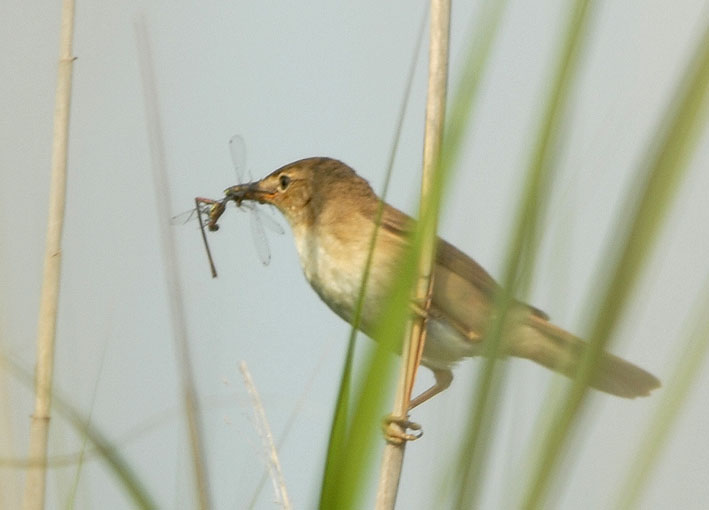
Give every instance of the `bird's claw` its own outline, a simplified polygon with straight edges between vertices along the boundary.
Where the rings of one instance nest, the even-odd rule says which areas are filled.
[[[395,445],[400,445],[407,441],[413,441],[419,439],[423,434],[420,425],[409,420],[407,416],[398,416],[390,414],[383,419],[382,428],[386,441]],[[406,433],[407,429],[415,431],[414,433]]]

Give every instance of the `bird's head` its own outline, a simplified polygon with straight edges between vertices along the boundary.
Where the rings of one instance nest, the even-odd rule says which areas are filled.
[[[281,167],[259,181],[233,186],[225,190],[225,197],[239,205],[246,199],[272,205],[279,209],[293,227],[312,224],[316,217],[330,204],[338,208],[359,203],[361,198],[376,198],[368,183],[360,177],[347,165],[337,160],[323,157],[315,157],[297,161]]]

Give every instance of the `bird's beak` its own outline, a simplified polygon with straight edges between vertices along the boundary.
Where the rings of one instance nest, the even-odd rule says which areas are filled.
[[[243,200],[252,200],[261,203],[272,203],[272,199],[276,194],[275,190],[269,190],[264,188],[261,181],[236,185],[225,189],[224,193],[227,200],[232,200],[239,206]]]

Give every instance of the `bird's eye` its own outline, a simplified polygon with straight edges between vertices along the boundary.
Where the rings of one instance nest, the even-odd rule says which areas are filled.
[[[287,175],[281,175],[279,178],[279,185],[281,190],[284,191],[287,189],[291,181],[290,177]]]

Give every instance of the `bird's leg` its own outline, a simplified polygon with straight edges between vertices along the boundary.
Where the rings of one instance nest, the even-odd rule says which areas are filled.
[[[407,441],[415,440],[421,437],[423,433],[420,425],[409,420],[407,416],[397,416],[389,414],[385,417],[382,424],[382,429],[387,441],[397,445]],[[452,372],[447,369],[434,369],[435,384],[423,392],[411,401],[409,405],[409,411],[419,405],[441,392],[450,386],[453,378]],[[412,434],[399,432],[401,431],[412,430],[417,432]],[[396,424],[400,427],[400,431],[390,425]]]
[[[382,426],[387,441],[394,444],[399,444],[420,438],[422,434],[420,425],[409,420],[408,415],[402,416],[389,415],[385,417]],[[409,411],[443,391],[450,386],[453,378],[452,371],[448,369],[432,369],[435,379],[435,383],[429,388],[410,401],[408,409]],[[411,307],[414,314],[424,318],[428,318],[428,311],[415,303],[411,303]],[[402,433],[401,430],[405,431],[410,429],[416,431],[414,434]],[[399,428],[392,427],[393,422],[397,424]]]
[[[430,369],[434,372],[435,383],[429,388],[410,401],[409,410],[413,409],[449,387],[453,379],[452,371],[448,369]],[[425,319],[429,318],[429,312],[415,303],[410,303],[413,313]],[[469,333],[460,328],[455,322],[449,321],[450,324],[459,331],[462,335],[467,337],[471,340],[478,339],[475,337],[471,337]]]
[[[432,369],[435,379],[435,383],[429,388],[410,401],[409,409],[410,410],[425,402],[436,395],[449,387],[453,379],[452,371],[448,369]]]

